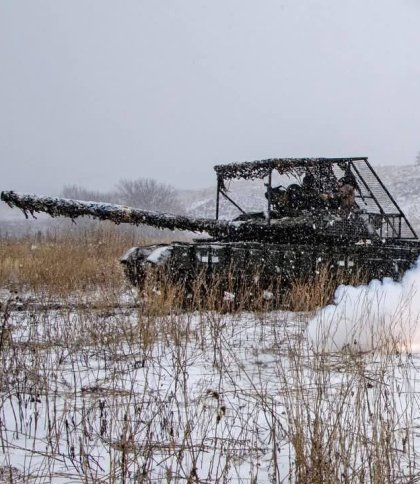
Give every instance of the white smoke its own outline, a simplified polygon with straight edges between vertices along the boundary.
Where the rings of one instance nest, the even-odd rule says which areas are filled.
[[[387,277],[383,281],[373,280],[369,284],[355,287],[342,285],[335,292],[334,303],[317,312],[309,322],[308,335],[310,343],[316,351],[339,351],[345,349],[361,351],[368,351],[382,348],[386,345],[396,345],[400,350],[409,351],[420,350],[420,331],[415,332],[420,314],[420,258],[412,270],[407,271],[400,282],[396,282]]]

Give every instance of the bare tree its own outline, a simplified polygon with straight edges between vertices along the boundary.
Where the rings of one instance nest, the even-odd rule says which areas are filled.
[[[166,212],[170,212],[176,214],[184,213],[185,210],[180,201],[176,189],[169,185],[159,183],[152,179],[137,179],[133,180],[123,179],[116,185],[117,192],[121,203],[134,207],[147,210]]]
[[[105,202],[113,203],[117,203],[118,199],[118,195],[114,192],[104,192],[89,190],[83,187],[76,185],[65,185],[62,190],[61,195],[65,198],[88,201]]]

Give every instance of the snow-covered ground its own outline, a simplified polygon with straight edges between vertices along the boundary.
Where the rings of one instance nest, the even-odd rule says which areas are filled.
[[[65,306],[52,309],[49,301],[40,299],[37,306],[18,305],[4,304],[1,314],[1,353],[0,464],[4,478],[12,482],[386,482],[413,482],[420,472],[420,412],[418,334],[415,324],[420,310],[415,294],[420,285],[420,269],[413,269],[400,285],[389,281],[358,288],[341,287],[336,294],[336,304],[313,314],[281,312],[225,314],[211,312],[152,314],[142,306],[131,308],[132,296],[124,294],[124,300],[116,308],[93,309]]]

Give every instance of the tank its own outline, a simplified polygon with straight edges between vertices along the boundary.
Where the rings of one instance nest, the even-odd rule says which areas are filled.
[[[312,278],[323,269],[332,275],[347,276],[362,272],[367,279],[390,277],[397,280],[416,260],[420,253],[420,243],[413,228],[400,208],[365,157],[347,158],[283,158],[219,165],[214,167],[217,181],[215,218],[210,219],[160,213],[119,205],[20,194],[10,191],[1,193],[1,199],[10,206],[20,208],[26,216],[43,211],[53,217],[63,216],[75,219],[84,215],[101,220],[138,225],[143,224],[164,229],[175,229],[204,234],[204,238],[198,238],[190,242],[178,242],[130,248],[120,260],[130,281],[141,288],[150,271],[158,271],[173,281],[184,285],[187,292],[196,279],[202,276],[206,280],[216,275],[229,288],[243,282],[256,286],[260,291],[279,290],[296,280]],[[233,180],[261,181],[262,211],[245,211],[227,188]],[[227,204],[238,213],[230,220],[221,219],[221,208]]]

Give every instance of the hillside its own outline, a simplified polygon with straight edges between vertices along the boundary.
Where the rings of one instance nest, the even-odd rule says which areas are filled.
[[[380,167],[376,169],[384,183],[399,206],[406,215],[408,219],[420,237],[420,166],[416,165],[408,165],[399,167],[393,166]]]

